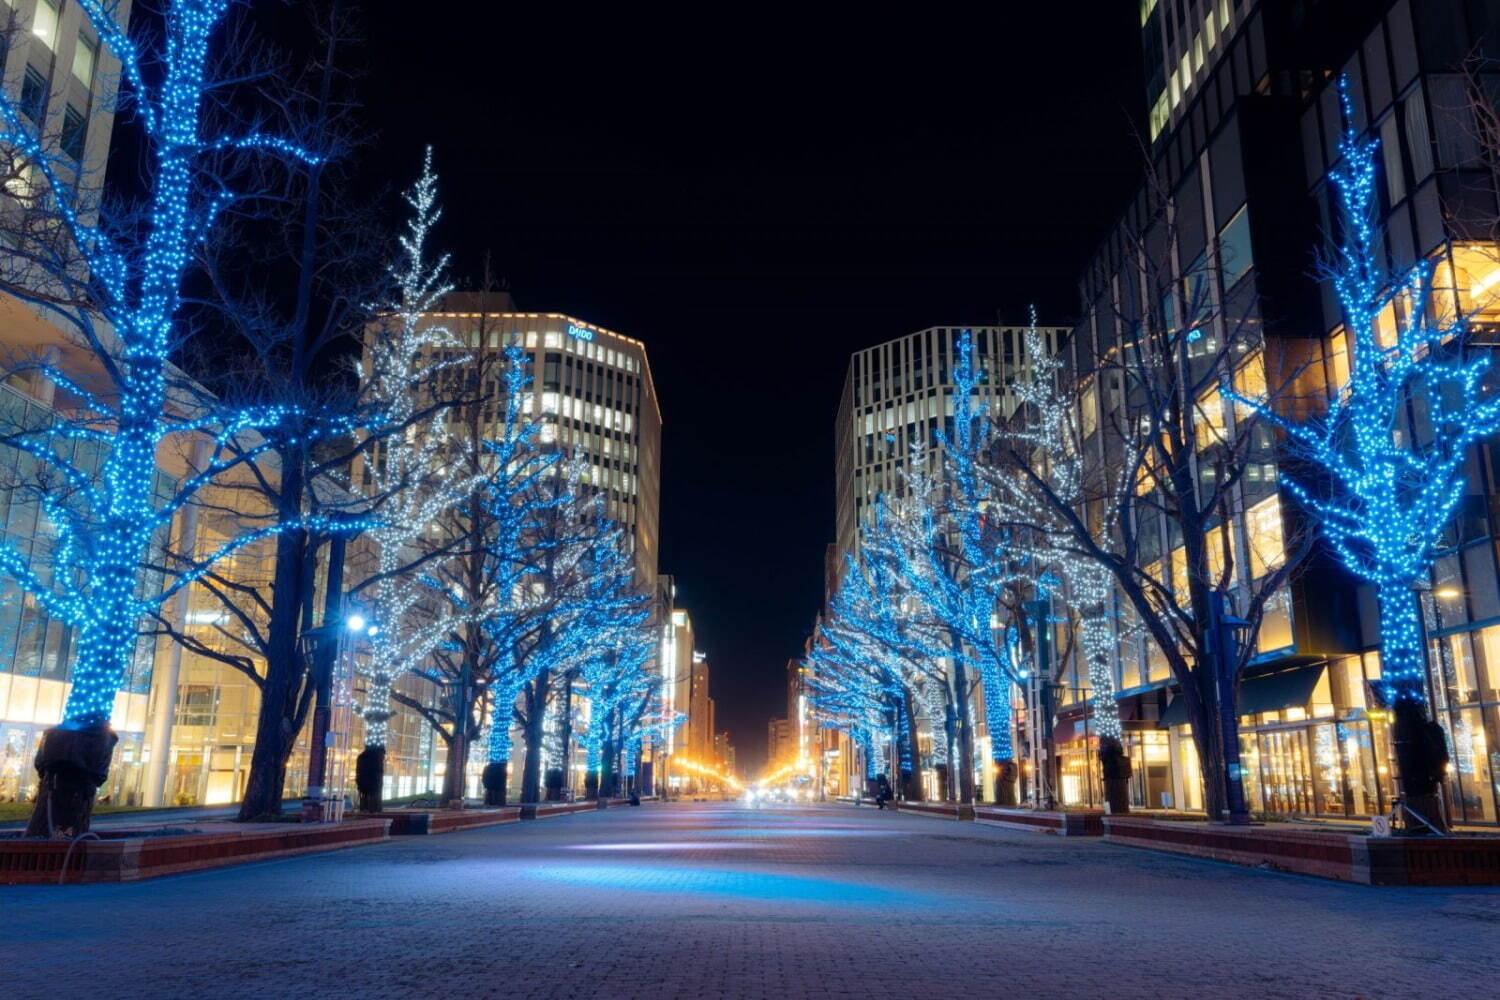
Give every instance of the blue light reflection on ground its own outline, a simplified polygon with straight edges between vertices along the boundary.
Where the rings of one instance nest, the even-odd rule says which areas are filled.
[[[866,907],[920,905],[940,902],[928,896],[851,882],[772,874],[764,872],[668,867],[653,868],[646,872],[638,865],[568,865],[548,867],[529,873],[533,878],[584,887],[625,891],[738,898],[749,901]]]

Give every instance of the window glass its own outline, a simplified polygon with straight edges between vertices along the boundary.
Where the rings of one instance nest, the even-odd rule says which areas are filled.
[[[32,28],[32,33],[51,49],[55,49],[56,45],[58,20],[58,9],[47,0],[39,0],[34,17]]]
[[[1247,207],[1242,207],[1221,231],[1219,240],[1220,260],[1225,290],[1229,288],[1248,272],[1254,264],[1251,241],[1251,235]]]
[[[1281,565],[1284,559],[1284,536],[1279,500],[1274,494],[1248,509],[1246,513],[1246,531],[1250,548],[1250,572],[1252,579],[1258,579]]]
[[[73,54],[72,71],[73,75],[87,88],[92,86],[97,59],[97,43],[84,36],[80,35]]]

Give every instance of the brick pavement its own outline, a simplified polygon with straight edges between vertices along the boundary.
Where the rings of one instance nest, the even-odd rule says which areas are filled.
[[[680,805],[619,809],[124,885],[0,888],[0,994],[9,997],[419,997],[1057,997],[1492,997],[1500,994],[1500,889],[1378,889],[1329,883],[1000,828],[836,807],[749,811],[726,805]]]

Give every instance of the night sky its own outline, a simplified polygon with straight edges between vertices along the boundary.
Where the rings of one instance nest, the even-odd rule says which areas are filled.
[[[798,6],[691,7],[668,15],[630,4],[602,13],[568,4],[421,5],[369,0],[365,103],[377,139],[362,168],[370,184],[407,185],[430,142],[443,180],[446,243],[460,284],[477,282],[486,252],[523,310],[568,312],[646,343],[665,420],[661,571],[672,574],[710,663],[720,722],[740,749],[741,769],[752,774],[763,763],[766,721],[783,710],[785,661],[798,653],[822,600],[822,552],[834,536],[833,421],[850,352],[929,326],[1022,321],[1034,301],[1045,323],[1072,321],[1077,272],[1131,192],[1139,173],[1141,103],[1136,4],[1004,4],[973,19],[926,17],[905,6],[896,20],[869,9],[857,20]]]

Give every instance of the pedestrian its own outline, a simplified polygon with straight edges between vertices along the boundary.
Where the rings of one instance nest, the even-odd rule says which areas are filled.
[[[878,786],[878,790],[876,798],[878,809],[883,810],[886,803],[892,801],[893,797],[893,792],[889,781],[886,775],[882,774],[877,777]]]

